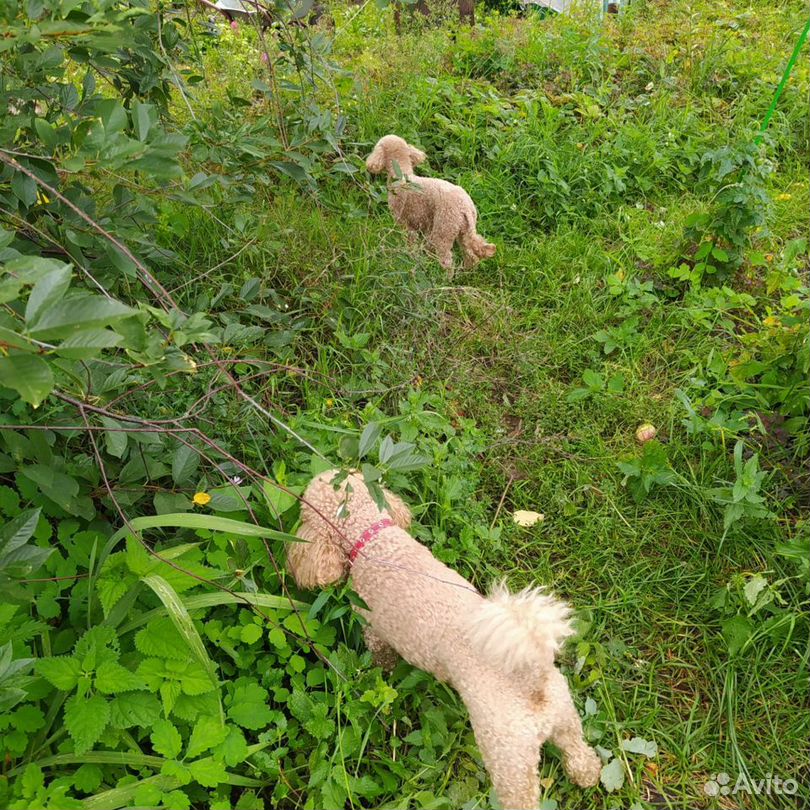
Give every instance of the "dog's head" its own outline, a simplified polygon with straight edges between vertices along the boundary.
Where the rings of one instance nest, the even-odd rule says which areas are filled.
[[[397,176],[394,166],[395,162],[403,175],[411,174],[414,166],[424,163],[426,157],[425,153],[409,144],[399,136],[393,135],[386,135],[379,140],[366,160],[366,166],[369,172],[376,174],[387,172],[392,177]]]
[[[362,476],[356,472],[342,477],[339,470],[330,470],[315,477],[307,487],[301,501],[301,523],[297,535],[302,542],[291,542],[287,550],[287,566],[299,586],[305,588],[321,587],[340,580],[347,574],[350,551],[359,534],[380,518],[389,517],[401,528],[407,529],[411,519],[410,510],[400,498],[387,490],[383,490],[387,509],[380,510],[368,490]]]

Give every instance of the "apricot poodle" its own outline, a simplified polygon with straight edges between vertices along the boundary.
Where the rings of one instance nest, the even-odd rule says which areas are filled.
[[[512,595],[500,584],[485,598],[469,582],[435,558],[428,549],[407,533],[411,514],[401,499],[385,491],[387,507],[381,511],[359,473],[341,474],[334,469],[314,477],[304,495],[298,541],[288,547],[288,568],[301,588],[323,587],[351,574],[353,587],[369,608],[359,610],[368,623],[364,632],[367,644],[379,665],[390,668],[398,656],[455,687],[468,709],[474,734],[503,809],[510,810],[537,808],[539,800],[538,768],[542,744],[548,740],[560,749],[568,776],[579,785],[587,788],[599,782],[600,759],[583,738],[582,727],[566,681],[553,662],[563,642],[572,632],[567,605],[536,587]]]
[[[463,188],[443,180],[416,176],[413,168],[426,160],[426,154],[395,135],[386,135],[378,141],[366,162],[367,169],[374,174],[388,172],[388,203],[395,221],[412,233],[422,233],[435,251],[441,265],[448,270],[453,266],[452,247],[458,241],[464,256],[464,267],[472,267],[483,259],[495,256],[496,246],[488,242],[477,233],[477,210],[470,196]]]

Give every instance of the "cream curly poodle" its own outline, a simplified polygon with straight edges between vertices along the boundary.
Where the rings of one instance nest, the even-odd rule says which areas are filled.
[[[464,258],[464,267],[472,267],[483,259],[495,256],[496,246],[486,241],[476,232],[477,210],[468,193],[462,188],[444,180],[415,176],[414,167],[426,159],[426,154],[395,135],[387,135],[379,140],[366,160],[366,167],[373,174],[388,172],[388,202],[395,221],[413,233],[422,233],[435,251],[442,266],[449,270],[453,267],[452,250],[454,243],[459,242]]]
[[[364,637],[377,662],[388,669],[399,656],[456,688],[468,709],[475,738],[504,810],[526,810],[539,806],[538,764],[542,745],[547,739],[561,750],[565,769],[574,782],[584,787],[596,785],[600,772],[600,758],[583,739],[582,726],[564,677],[554,665],[555,655],[572,631],[568,606],[536,587],[512,594],[499,584],[486,599],[469,582],[435,558],[428,549],[407,533],[411,514],[402,500],[386,491],[387,509],[379,510],[360,474],[340,475],[336,469],[318,475],[309,485],[303,497],[299,541],[288,546],[288,567],[301,588],[323,587],[351,574],[353,587],[370,609],[360,611],[368,621]]]

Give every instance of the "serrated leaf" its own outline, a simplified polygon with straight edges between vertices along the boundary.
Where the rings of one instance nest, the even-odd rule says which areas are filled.
[[[604,788],[609,792],[614,792],[618,790],[623,786],[625,779],[625,771],[622,759],[615,758],[602,767],[600,774],[600,780]]]
[[[185,670],[182,675],[181,684],[182,691],[186,694],[192,696],[201,695],[216,690],[217,686],[216,683],[211,681],[208,671],[198,662],[193,658],[188,660]]]
[[[156,696],[148,692],[130,692],[115,697],[110,704],[110,721],[114,728],[123,729],[138,726],[149,729],[160,716],[161,710],[160,703]]]
[[[54,379],[49,364],[39,355],[15,351],[5,356],[0,356],[0,385],[13,389],[19,394],[23,401],[37,408],[53,389],[54,385]]]
[[[74,695],[66,701],[64,713],[64,724],[69,734],[73,740],[75,753],[81,754],[90,749],[100,738],[109,721],[110,713],[110,707],[106,699],[98,695],[85,698]]]
[[[189,762],[188,767],[195,781],[205,787],[214,788],[218,785],[229,780],[223,763],[211,757],[207,757],[190,763]]]
[[[135,646],[143,655],[182,660],[188,656],[188,650],[178,630],[168,617],[161,617],[151,621],[147,626],[139,631],[135,636]]]
[[[753,634],[753,623],[746,617],[741,615],[737,615],[721,622],[721,627],[722,633],[726,641],[730,655],[735,655],[746,644]]]
[[[86,763],[78,768],[72,775],[72,780],[75,787],[86,793],[90,793],[95,792],[102,783],[103,773],[100,767],[94,764]]]
[[[45,716],[41,709],[33,705],[27,704],[16,710],[13,714],[12,726],[15,730],[30,733],[35,731],[43,727],[45,723]]]
[[[588,388],[576,388],[567,394],[566,401],[570,403],[574,403],[588,398],[592,395],[592,391]]]
[[[39,659],[36,664],[36,672],[58,689],[65,691],[69,691],[75,688],[81,674],[81,663],[73,656],[63,656]]]
[[[245,760],[248,755],[248,749],[243,732],[234,726],[227,727],[227,735],[223,742],[217,746],[215,753],[223,758],[226,765],[230,767],[234,767],[241,764]]]
[[[167,581],[155,573],[142,577],[142,581],[150,587],[161,600],[166,608],[170,618],[193,655],[208,675],[212,686],[216,687],[218,683],[215,665],[208,655],[202,640],[185,606],[176,592]]]
[[[182,747],[182,738],[179,732],[171,722],[165,719],[160,719],[154,723],[150,737],[154,750],[168,759],[176,759],[180,752]]]
[[[582,378],[585,385],[592,389],[601,390],[604,386],[604,382],[603,378],[599,373],[594,371],[591,369],[586,369],[583,373]]]
[[[115,661],[105,661],[97,668],[95,676],[95,686],[98,691],[107,695],[130,691],[135,691],[143,689],[145,685],[140,677]]]
[[[318,739],[327,739],[333,735],[335,728],[335,724],[333,720],[328,717],[328,707],[322,703],[316,703],[313,708],[311,717],[303,724],[308,732]]]
[[[620,746],[623,751],[636,754],[642,754],[649,758],[657,757],[658,751],[657,745],[654,741],[650,741],[637,736],[630,739],[621,741]]]
[[[111,577],[106,577],[97,581],[96,586],[96,592],[101,603],[106,618],[112,609],[127,592],[133,583],[120,575],[116,578]]]
[[[768,580],[763,576],[759,574],[756,574],[747,581],[743,589],[744,595],[746,599],[751,606],[755,605],[758,597],[762,590],[768,586]]]
[[[258,730],[266,727],[272,720],[272,712],[267,704],[267,692],[262,687],[255,683],[238,684],[233,695],[228,713],[229,718],[242,727],[252,730]]]
[[[240,633],[240,637],[242,641],[248,644],[253,644],[261,638],[263,634],[262,628],[259,625],[252,623],[242,627]]]
[[[206,751],[222,743],[226,738],[228,731],[218,718],[209,716],[203,716],[198,720],[193,729],[189,740],[186,752],[186,758],[194,758]]]

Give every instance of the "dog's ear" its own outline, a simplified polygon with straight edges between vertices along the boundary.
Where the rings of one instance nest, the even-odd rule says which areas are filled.
[[[426,160],[426,154],[422,151],[408,144],[408,153],[411,160],[413,167],[422,163]]]
[[[384,149],[378,144],[367,158],[366,161],[366,167],[369,172],[373,174],[379,174],[387,170]]]
[[[392,493],[388,489],[383,490],[387,506],[387,510],[390,514],[392,519],[397,526],[406,530],[409,528],[412,519],[411,512],[409,508],[400,497]]]
[[[299,587],[308,589],[325,586],[341,580],[347,573],[348,559],[341,547],[338,539],[323,520],[304,520],[297,534],[302,542],[290,542],[287,551],[287,567]]]

